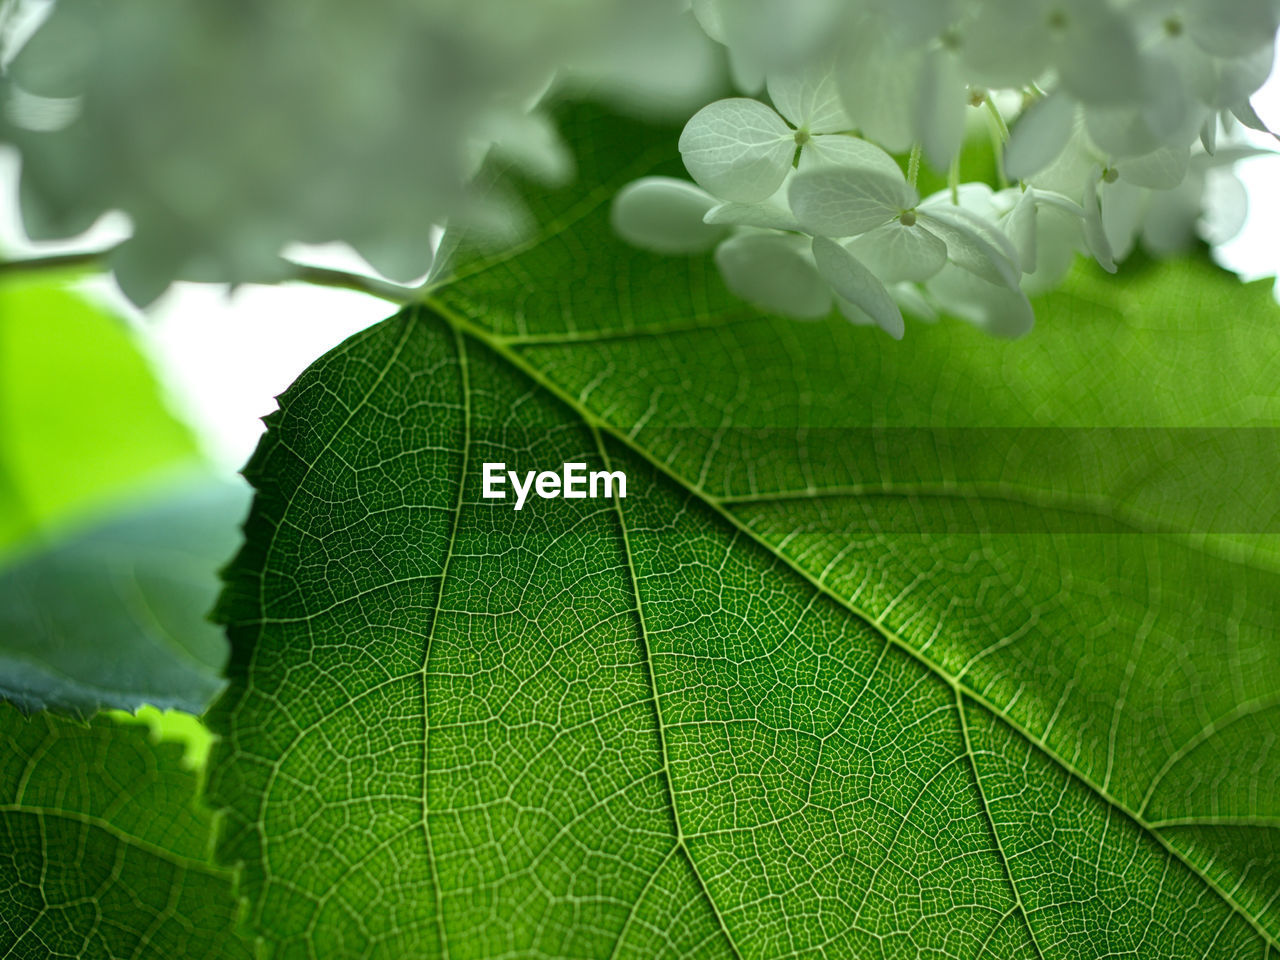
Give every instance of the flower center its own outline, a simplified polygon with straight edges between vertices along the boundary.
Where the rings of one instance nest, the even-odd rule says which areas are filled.
[[[1056,8],[1049,12],[1047,19],[1047,24],[1050,30],[1059,32],[1065,30],[1069,25],[1069,18],[1064,9]]]
[[[810,141],[811,136],[808,130],[804,128],[798,128],[794,134],[794,139],[797,145],[802,147]]]
[[[899,220],[902,225],[906,227],[911,227],[917,224],[917,217],[914,209],[908,209],[901,212],[899,216]]]
[[[1171,38],[1176,38],[1181,36],[1183,32],[1183,24],[1180,18],[1176,16],[1171,16],[1164,21],[1163,26],[1166,35]]]
[[[1117,182],[1119,175],[1118,171],[1114,168],[1109,167],[1103,171],[1102,180],[1106,183],[1111,184]]]

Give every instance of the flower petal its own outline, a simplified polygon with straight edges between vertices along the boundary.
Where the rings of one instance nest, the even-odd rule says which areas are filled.
[[[1099,191],[1099,203],[1101,211],[1103,228],[1114,258],[1123,260],[1132,250],[1141,226],[1146,191],[1123,182],[1104,185]]]
[[[842,167],[822,167],[796,173],[788,193],[791,209],[805,230],[816,235],[838,237],[854,236],[887,222],[904,210],[913,207],[918,198],[899,171],[893,176],[875,167]]]
[[[1004,221],[1004,230],[1017,252],[1021,269],[1026,273],[1034,273],[1037,268],[1037,210],[1036,195],[1034,189],[1027,189],[1021,196]]]
[[[757,101],[743,98],[732,98],[714,102],[696,113],[685,126],[678,144],[686,167],[700,185],[721,199],[744,202],[764,200],[778,189],[790,168],[795,149],[794,135],[774,110]]]
[[[1188,35],[1208,54],[1223,57],[1235,57],[1248,54],[1264,46],[1274,38],[1280,23],[1277,18],[1277,7],[1272,0],[1231,0],[1225,3],[1220,0],[1191,0],[1186,7],[1186,27]]]
[[[1142,156],[1124,160],[1117,165],[1116,171],[1121,179],[1137,186],[1163,190],[1175,188],[1185,179],[1189,168],[1190,157],[1189,148],[1185,145],[1180,148],[1174,147],[1164,147]]]
[[[844,67],[838,79],[844,104],[856,127],[867,137],[895,152],[904,152],[910,149],[917,134],[916,111],[920,98],[920,82],[925,54],[923,50],[901,49],[885,42],[872,31],[863,31],[855,39],[844,60]]]
[[[1204,121],[1199,135],[1200,141],[1206,153],[1212,155],[1216,152],[1219,118],[1216,113],[1211,113]]]
[[[1102,172],[1096,165],[1086,179],[1083,198],[1083,207],[1085,212],[1084,229],[1086,244],[1091,254],[1103,269],[1114,274],[1117,270],[1111,245],[1102,222],[1101,210],[1098,198],[1098,185]]]
[[[611,217],[614,228],[623,239],[640,248],[666,254],[687,254],[708,250],[725,236],[725,227],[704,223],[704,217],[715,203],[715,199],[691,183],[667,177],[646,177],[628,184],[620,190],[613,202]]]
[[[779,113],[797,127],[812,133],[835,133],[850,129],[853,124],[843,104],[836,78],[836,63],[835,58],[828,57],[791,69],[771,72],[767,79],[767,91]]]
[[[1256,112],[1249,100],[1246,98],[1232,104],[1229,108],[1231,114],[1245,127],[1264,133],[1271,133],[1269,128]]]
[[[964,319],[990,335],[1005,339],[1019,338],[1029,332],[1034,326],[1034,311],[1025,293],[1019,288],[990,284],[955,266],[949,266],[926,284],[926,289],[944,313]]]
[[[1151,201],[1142,227],[1142,238],[1146,249],[1157,257],[1166,257],[1185,253],[1196,240],[1196,226],[1202,212],[1202,192],[1197,184],[1188,182],[1173,190],[1156,192],[1149,195]]]
[[[765,82],[765,68],[764,61],[752,51],[739,46],[729,46],[728,53],[731,79],[734,87],[742,92],[757,96],[763,89]]]
[[[921,224],[945,242],[950,260],[957,266],[993,284],[1016,287],[1021,273],[1016,251],[1008,239],[998,228],[990,226],[977,217],[960,208],[932,206],[927,209],[921,208],[917,213]]]
[[[1013,180],[1024,180],[1045,168],[1066,148],[1071,136],[1075,114],[1075,105],[1069,97],[1061,93],[1054,93],[1029,107],[1014,126],[1004,154],[1004,163],[1007,176]]]
[[[958,28],[959,51],[972,82],[989,87],[1021,87],[1035,80],[1043,71],[1051,35],[1044,28],[1045,13],[1041,5],[1025,0],[985,0],[975,5]]]
[[[902,339],[905,327],[901,312],[879,279],[850,253],[846,248],[825,237],[818,237],[813,240],[812,249],[820,276],[828,282],[837,295],[849,301],[872,317],[881,328],[895,339]]]
[[[724,44],[729,43],[724,24],[724,18],[720,0],[691,0],[691,10],[699,25],[708,36],[717,43]]]
[[[874,274],[886,284],[924,281],[942,269],[947,260],[947,247],[941,239],[920,226],[906,226],[898,220],[894,220],[857,237],[847,245],[847,249]]]
[[[1141,155],[1158,148],[1161,144],[1143,120],[1139,108],[1132,105],[1089,107],[1084,110],[1086,132],[1101,154],[1110,157],[1124,157]]]
[[[788,205],[787,192],[794,171],[791,171],[781,187],[767,199],[756,203],[729,202],[718,204],[707,211],[703,219],[705,223],[799,232],[800,227]]]
[[[1142,83],[1142,63],[1131,21],[1101,0],[1073,0],[1058,39],[1058,68],[1062,87],[1078,99],[1087,104],[1116,104],[1125,102]]]
[[[946,51],[938,51],[926,59],[919,92],[918,118],[921,141],[925,155],[936,169],[946,169],[962,146],[965,130],[965,116],[968,104],[968,89],[960,74],[960,67],[955,57]]]
[[[715,259],[727,287],[737,296],[769,312],[802,318],[821,317],[830,312],[832,302],[830,289],[819,275],[802,238],[773,233],[742,233],[725,240],[716,250]]]
[[[1205,241],[1213,245],[1224,244],[1233,238],[1243,229],[1248,217],[1248,193],[1242,181],[1229,169],[1209,169],[1205,175],[1204,202],[1205,211],[1200,221],[1200,232]]]
[[[850,323],[856,326],[877,326],[876,321],[858,306],[837,295],[835,299],[837,309]]]
[[[902,177],[901,170],[894,158],[877,146],[857,137],[842,135],[819,135],[811,138],[801,150],[798,169],[804,171],[822,166],[837,166],[875,170],[890,178]]]
[[[775,194],[767,200],[752,204],[728,202],[713,206],[704,216],[704,222],[708,224],[743,226],[799,232],[800,227],[794,216],[779,195]]]
[[[574,159],[560,136],[557,128],[545,114],[512,110],[505,110],[486,117],[479,125],[479,138],[490,142],[495,155],[519,166],[532,177],[550,186],[562,186],[571,180],[574,174]]]
[[[925,296],[920,287],[907,283],[900,283],[891,287],[889,292],[904,314],[910,315],[919,320],[929,323],[936,323],[939,318],[938,312]]]

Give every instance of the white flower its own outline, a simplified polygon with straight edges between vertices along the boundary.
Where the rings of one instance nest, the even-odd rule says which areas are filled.
[[[691,6],[695,17],[710,38],[727,47],[732,75],[736,86],[744,92],[754,94],[762,88],[766,72],[779,67],[793,66],[810,60],[847,13],[847,0],[692,0]]]
[[[639,179],[625,186],[614,199],[611,212],[614,229],[624,239],[635,246],[658,253],[673,254],[689,254],[707,251],[726,236],[726,228],[705,223],[704,218],[716,201],[703,190],[683,180],[656,176]]]
[[[1075,98],[1086,103],[1122,103],[1139,80],[1136,36],[1132,21],[1105,0],[984,0],[963,4],[965,16],[958,17],[952,41],[973,81],[987,86],[1022,88],[1053,72],[1061,86]]]
[[[845,247],[828,238],[819,236],[812,241],[812,251],[820,275],[841,299],[855,305],[869,316],[886,332],[895,339],[902,339],[904,332],[904,322],[901,312],[881,281]]]
[[[831,288],[819,275],[807,242],[801,237],[771,232],[744,231],[725,241],[716,250],[715,259],[727,286],[734,294],[770,312],[802,318],[824,317],[832,308]]]
[[[684,128],[678,144],[685,166],[698,184],[716,196],[728,201],[751,202],[763,200],[775,192],[786,176],[798,143],[796,134],[772,109],[756,100],[733,98],[714,102],[698,112]]]
[[[1112,273],[1140,238],[1154,252],[1183,248],[1200,224],[1206,183],[1216,171],[1212,155],[1235,156],[1218,138],[1232,118],[1263,128],[1247,100],[1266,78],[1280,15],[1280,0],[796,0],[767,0],[690,0],[706,33],[727,46],[737,82],[766,90],[772,106],[746,98],[723,99],[700,110],[683,129],[678,148],[700,190],[650,187],[626,196],[648,245],[703,249],[728,230],[715,255],[729,290],[769,311],[815,317],[835,306],[851,323],[878,326],[896,338],[904,334],[904,313],[932,320],[939,312],[959,316],[998,336],[1022,336],[1035,322],[1028,295],[1050,290],[1067,274],[1078,252],[1087,252]],[[986,106],[1005,175],[1017,184],[997,193],[982,183],[964,183],[958,164],[970,106]],[[951,169],[949,188],[921,201],[915,188],[921,157],[936,170]],[[703,211],[685,244],[677,244],[674,220]],[[1240,206],[1228,188],[1228,215],[1216,224],[1219,234],[1236,226]],[[911,154],[909,178],[889,151]],[[628,204],[619,204],[620,230],[626,230]]]
[[[1030,331],[1034,325],[1034,311],[1026,294],[1018,287],[1012,287],[985,282],[970,273],[953,266],[949,266],[926,283],[926,289],[943,312],[968,321],[991,335],[1006,339],[1021,337]]]
[[[1084,211],[1080,204],[1063,195],[1031,187],[1020,189],[1015,186],[990,197],[1002,228],[1018,252],[1024,274],[1019,285],[1025,294],[1032,296],[1054,289],[1067,275],[1081,245]]]
[[[802,158],[840,160],[849,137],[833,136],[849,129],[851,122],[842,105],[834,77],[834,63],[825,60],[802,70],[770,74],[768,88],[777,111],[754,99],[734,98],[717,101],[697,112],[684,127],[678,146],[686,167],[697,183],[724,201],[744,203],[762,202],[776,192],[792,167],[798,149]]]
[[[1173,38],[1186,37],[1205,53],[1217,57],[1232,58],[1247,55],[1269,45],[1280,27],[1280,6],[1271,0],[1145,0],[1131,5],[1131,11],[1139,30]]]
[[[791,181],[789,195],[791,209],[805,231],[817,236],[852,237],[900,218],[917,205],[918,196],[891,158],[883,154],[889,165],[868,164],[818,168],[798,173]]]
[[[1007,176],[1015,180],[1025,180],[1047,168],[1061,156],[1072,139],[1076,121],[1076,104],[1068,95],[1058,92],[1035,102],[1025,110],[1013,127],[1004,154],[1004,166]]]
[[[1202,153],[1191,157],[1186,177],[1171,189],[1149,189],[1121,179],[1111,183],[1103,182],[1099,187],[1103,226],[1116,258],[1121,260],[1130,253],[1140,237],[1147,252],[1159,256],[1169,256],[1185,252],[1199,233],[1209,242],[1222,243],[1234,236],[1243,224],[1247,206],[1240,181],[1229,171],[1233,163],[1259,153],[1250,148],[1223,148],[1213,155]],[[1211,193],[1218,202],[1212,206],[1205,201]]]
[[[718,203],[708,210],[703,220],[708,224],[744,226],[797,232],[801,229],[790,209],[787,198],[794,171],[789,171],[778,189],[769,197],[757,203],[728,202]]]

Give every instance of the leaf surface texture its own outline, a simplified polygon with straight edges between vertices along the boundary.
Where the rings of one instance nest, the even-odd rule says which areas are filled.
[[[1245,471],[1228,498],[1213,463],[1239,463],[1277,427],[1276,311],[1262,287],[1244,287],[1200,260],[1144,267],[1117,286],[1086,270],[1038,305],[1039,329],[1028,342],[1000,345],[955,322],[891,343],[835,318],[808,324],[757,315],[726,294],[706,260],[651,257],[613,239],[606,207],[616,185],[642,174],[670,174],[670,140],[586,109],[566,120],[583,145],[575,190],[530,202],[544,228],[534,241],[498,257],[458,250],[456,278],[417,306],[337,347],[288,390],[247,473],[258,494],[221,609],[232,636],[231,689],[214,711],[213,801],[228,809],[221,855],[241,865],[250,926],[282,957],[1273,957],[1280,932],[1277,622],[1280,572],[1263,471]],[[521,512],[480,495],[481,463],[501,461],[520,471],[579,461],[628,474],[626,500],[530,500]]]

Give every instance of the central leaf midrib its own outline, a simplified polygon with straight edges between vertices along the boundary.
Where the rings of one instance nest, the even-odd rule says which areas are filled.
[[[649,645],[649,634],[640,593],[639,578],[634,564],[628,525],[620,499],[613,496],[612,501],[617,516],[621,546],[637,619],[642,664],[653,702],[662,767],[662,772],[672,813],[675,835],[675,849],[682,852],[732,954],[738,960],[742,960],[742,956],[687,844],[687,839],[681,822],[669,757],[666,728]],[[612,471],[613,467],[599,428],[592,425],[591,431],[606,470]],[[669,859],[668,855],[657,869],[661,869]]]
[[[1130,820],[1220,897],[1235,912],[1240,914],[1269,947],[1280,949],[1280,941],[1231,895],[1135,811],[1050,748],[1047,744],[979,691],[972,688],[925,655],[868,612],[839,593],[776,548],[714,498],[696,488],[670,466],[660,461],[628,432],[597,415],[537,367],[528,362],[499,337],[430,296],[411,309],[428,309],[453,329],[480,344],[566,405],[589,429],[609,435],[700,502],[826,596],[845,609],[950,687],[957,696],[964,695],[981,705],[1071,777]]]
[[[422,747],[423,762],[422,783],[422,828],[434,902],[435,927],[442,958],[449,960],[449,948],[444,926],[443,897],[430,826],[430,697],[429,684],[431,651],[448,581],[449,571],[456,547],[457,535],[461,520],[471,446],[471,394],[468,362],[464,340],[457,327],[449,327],[453,334],[459,372],[460,404],[463,416],[461,432],[462,449],[458,486],[448,540],[439,576],[436,597],[423,646],[420,686],[422,693],[423,724]]]

